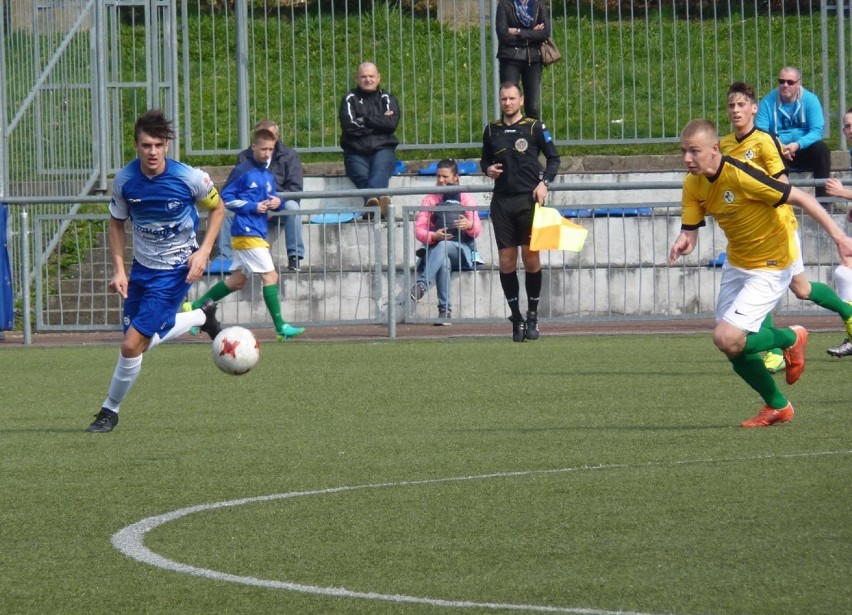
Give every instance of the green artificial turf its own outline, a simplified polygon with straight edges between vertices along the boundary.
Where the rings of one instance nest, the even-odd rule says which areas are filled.
[[[513,344],[508,337],[367,343],[265,343],[259,366],[245,377],[228,377],[214,369],[205,343],[166,344],[146,355],[141,376],[121,409],[121,422],[112,434],[84,433],[103,398],[117,353],[116,347],[1,349],[0,613],[444,613],[473,602],[463,613],[495,612],[513,605],[548,607],[553,612],[715,614],[834,614],[852,611],[849,478],[852,465],[850,361],[831,359],[822,352],[838,335],[812,334],[803,380],[791,387],[781,382],[798,412],[792,424],[748,431],[737,426],[760,409],[758,399],[734,374],[707,335],[544,337],[536,343]],[[169,561],[240,577],[310,586],[317,594],[247,585],[160,569],[125,556],[110,543],[114,533],[138,521],[182,508],[278,494],[282,497],[197,512],[156,527],[145,536],[145,546]],[[332,588],[342,588],[386,600],[335,596]]]

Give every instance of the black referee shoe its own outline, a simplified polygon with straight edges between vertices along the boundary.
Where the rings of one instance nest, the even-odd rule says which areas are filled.
[[[529,340],[538,340],[540,335],[537,326],[537,311],[528,311],[527,313],[525,338]]]
[[[94,421],[89,426],[87,429],[88,432],[97,433],[104,433],[112,431],[114,427],[119,423],[119,414],[106,408],[101,408]]]
[[[512,338],[514,342],[524,342],[526,338],[527,329],[527,325],[523,318],[519,316],[520,317],[510,317],[513,327],[513,333]]]

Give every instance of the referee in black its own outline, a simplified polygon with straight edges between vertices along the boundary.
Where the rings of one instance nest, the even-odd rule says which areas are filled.
[[[510,309],[514,342],[538,339],[537,313],[542,282],[542,275],[539,253],[529,248],[535,202],[545,204],[548,192],[548,186],[558,173],[560,158],[551,136],[541,121],[523,116],[521,109],[525,100],[517,83],[503,83],[498,90],[502,115],[500,120],[490,123],[484,130],[480,168],[489,177],[496,180],[491,204],[491,217],[499,256],[500,278],[502,288]],[[519,305],[519,283],[516,267],[519,245],[525,271],[525,287],[528,304],[527,319],[523,318]],[[546,157],[546,166],[543,170],[539,159],[540,153]]]

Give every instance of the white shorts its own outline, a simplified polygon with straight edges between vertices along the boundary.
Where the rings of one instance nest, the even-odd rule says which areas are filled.
[[[801,238],[797,228],[794,232],[795,238],[799,256],[797,258],[790,267],[793,276],[803,273],[805,271],[802,251]]]
[[[743,269],[731,266],[726,262],[723,267],[719,293],[716,305],[716,322],[724,321],[746,332],[757,332],[766,316],[785,295],[792,280],[792,266],[782,270],[752,269]]]
[[[233,251],[231,271],[241,270],[246,275],[253,273],[267,273],[275,270],[275,266],[268,248],[250,248],[248,249],[237,249]]]

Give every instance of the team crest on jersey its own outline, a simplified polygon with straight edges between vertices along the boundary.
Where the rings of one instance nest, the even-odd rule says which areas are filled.
[[[725,191],[723,196],[724,200],[727,204],[730,204],[734,202],[734,194],[732,191],[728,190],[726,191]]]
[[[167,209],[171,211],[172,210],[179,209],[181,206],[181,201],[177,200],[170,200],[167,204]]]
[[[745,152],[745,156],[746,160],[750,161],[754,159],[755,155],[753,151],[749,149]]]
[[[528,149],[529,145],[527,140],[523,138],[518,138],[515,143],[515,149],[520,152],[524,152]]]

